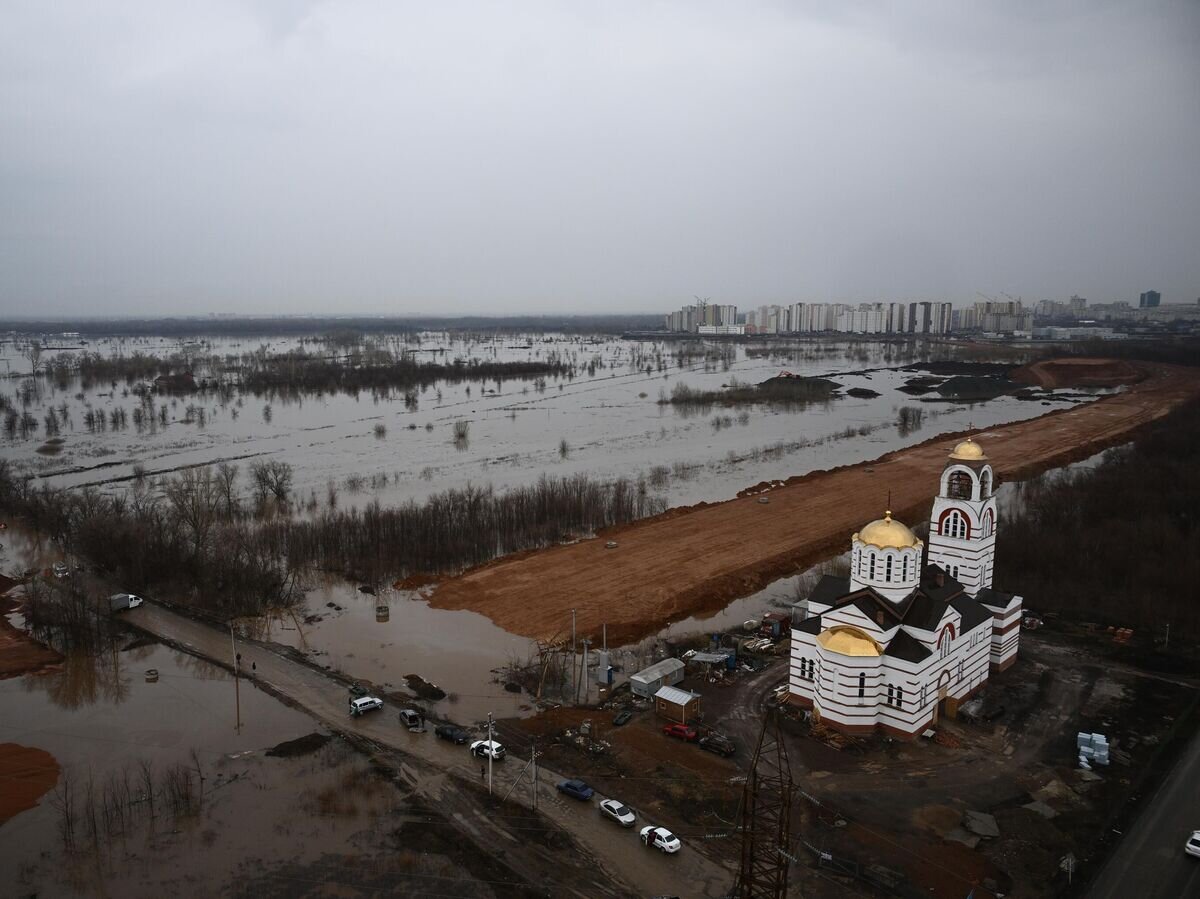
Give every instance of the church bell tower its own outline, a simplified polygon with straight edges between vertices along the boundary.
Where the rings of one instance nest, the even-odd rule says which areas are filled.
[[[928,539],[928,563],[938,565],[962,584],[965,591],[975,597],[980,590],[991,586],[993,573],[997,507],[994,491],[994,472],[983,449],[972,438],[957,444],[948,459],[941,477],[939,494],[934,500]]]

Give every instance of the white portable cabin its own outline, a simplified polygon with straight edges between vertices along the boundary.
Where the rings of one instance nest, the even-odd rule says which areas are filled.
[[[673,686],[684,679],[685,664],[682,660],[671,658],[659,662],[631,676],[630,681],[630,687],[633,694],[650,700],[662,686]]]

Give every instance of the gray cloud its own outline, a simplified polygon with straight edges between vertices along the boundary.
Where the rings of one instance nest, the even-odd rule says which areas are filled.
[[[909,4],[673,3],[208,3],[200,5],[47,3],[7,3],[0,32],[0,313],[132,313],[145,311],[374,312],[659,311],[700,294],[743,305],[774,301],[930,297],[969,302],[978,290],[1042,298],[1080,293],[1098,301],[1128,298],[1152,286],[1173,302],[1200,296],[1200,53],[1200,7],[1191,2]]]

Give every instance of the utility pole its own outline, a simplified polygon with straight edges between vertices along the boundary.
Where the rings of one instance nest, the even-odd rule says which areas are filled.
[[[603,650],[607,653],[607,633],[606,635],[607,627],[606,622],[602,624],[603,644]]]
[[[579,680],[583,688],[583,696],[585,705],[588,701],[589,687],[587,677],[587,660],[590,641],[586,638],[582,640],[583,652],[582,667]],[[575,700],[578,705],[578,693]]]
[[[232,619],[230,621],[231,650],[233,657],[233,662],[235,686],[236,721],[235,730],[240,733],[240,694],[239,679],[240,657],[236,650],[236,646],[234,636],[234,627]]]
[[[538,778],[536,761],[537,757],[536,744],[531,750],[532,781],[531,784],[531,809],[537,811],[538,801]]]
[[[490,711],[488,714],[488,738],[487,755],[488,759],[487,780],[489,796],[492,795],[493,787],[493,716]]]
[[[578,693],[576,675],[577,677],[576,666],[576,609],[571,609],[572,619],[571,639],[572,659],[572,695],[576,697],[575,701],[577,705],[577,695]]]

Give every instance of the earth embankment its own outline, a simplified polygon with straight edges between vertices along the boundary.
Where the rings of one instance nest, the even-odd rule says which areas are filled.
[[[883,513],[890,492],[893,514],[914,523],[927,516],[948,451],[969,432],[982,444],[1001,480],[1021,478],[1075,461],[1129,439],[1138,430],[1200,393],[1200,370],[1162,364],[1121,362],[1122,371],[1087,360],[1068,360],[1080,367],[1073,374],[1060,365],[1055,377],[1128,376],[1127,365],[1137,382],[1121,393],[1085,405],[986,430],[943,435],[871,462],[803,475],[766,491],[747,490],[735,500],[680,509],[602,533],[598,539],[505,557],[442,582],[430,597],[433,607],[479,611],[510,632],[546,640],[570,634],[571,611],[576,609],[578,634],[598,634],[605,623],[612,643],[633,640],[654,632],[670,622],[715,611],[781,577],[791,575],[848,545],[849,535]]]

